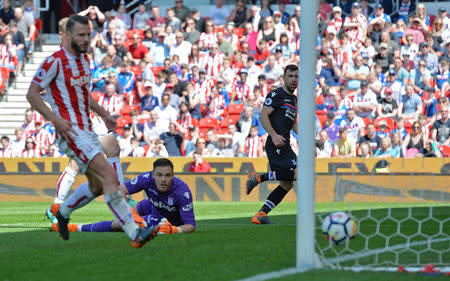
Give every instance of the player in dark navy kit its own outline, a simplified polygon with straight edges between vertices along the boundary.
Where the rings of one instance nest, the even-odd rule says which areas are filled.
[[[270,180],[277,180],[281,182],[271,193],[262,207],[252,219],[253,224],[272,224],[272,220],[268,219],[267,214],[281,202],[284,197],[293,187],[293,183],[296,179],[297,156],[291,148],[290,143],[290,131],[292,130],[297,134],[297,98],[294,94],[298,84],[298,76],[299,70],[297,66],[292,64],[286,66],[283,75],[284,85],[267,94],[259,119],[263,127],[269,134],[266,143],[266,151],[271,171],[266,173],[259,174],[255,173],[251,173],[248,178],[246,185],[246,193],[249,194],[259,183]]]
[[[148,197],[134,206],[137,212],[145,221],[135,222],[141,224],[145,227],[158,225],[158,234],[166,234],[189,233],[194,232],[196,228],[192,195],[188,186],[181,179],[174,177],[173,168],[173,164],[169,159],[161,158],[155,161],[153,165],[153,171],[144,173],[122,185],[121,188],[122,193],[126,195],[136,193],[143,190]],[[98,232],[122,231],[120,224],[115,220],[113,221],[105,221],[92,224],[80,225],[82,224],[68,224],[69,231]],[[57,232],[57,224],[53,224],[52,229]]]

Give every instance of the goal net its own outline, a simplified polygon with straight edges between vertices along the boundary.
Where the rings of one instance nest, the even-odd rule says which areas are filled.
[[[322,265],[334,268],[360,270],[380,270],[393,271],[405,269],[411,271],[421,270],[427,265],[444,272],[450,272],[450,186],[448,174],[423,173],[423,169],[420,173],[370,173],[366,175],[356,174],[330,175],[324,181],[317,177],[316,188],[316,251],[322,261]],[[358,232],[355,238],[341,246],[337,246],[322,237],[321,225],[325,217],[330,213],[336,211],[344,211],[349,213],[358,224]]]

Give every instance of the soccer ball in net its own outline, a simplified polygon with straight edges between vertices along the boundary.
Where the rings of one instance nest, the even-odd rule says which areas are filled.
[[[350,215],[344,212],[335,212],[328,215],[324,220],[322,224],[322,232],[325,236],[325,237],[329,242],[330,240],[336,245],[343,245],[349,240],[355,237],[357,232],[357,225]]]

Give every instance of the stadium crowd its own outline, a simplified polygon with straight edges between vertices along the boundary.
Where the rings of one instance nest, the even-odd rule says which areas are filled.
[[[89,16],[92,29],[90,55],[92,59],[92,95],[111,115],[115,116],[118,124],[117,136],[121,149],[121,156],[144,157],[172,156],[231,157],[264,157],[266,134],[258,119],[266,95],[272,90],[283,85],[283,69],[288,64],[299,64],[300,30],[298,21],[302,8],[296,4],[293,14],[287,14],[285,1],[270,5],[269,0],[262,0],[260,5],[247,5],[244,0],[237,0],[233,9],[223,6],[223,0],[217,0],[207,15],[183,5],[183,0],[175,0],[175,5],[163,12],[155,5],[148,12],[146,5],[140,3],[138,12],[131,17],[123,4],[117,10],[103,12],[93,5],[78,14]],[[384,13],[384,6],[366,1],[341,1],[339,6],[324,0],[319,3],[318,23],[316,81],[316,157],[382,157],[450,157],[450,121],[448,116],[450,89],[449,69],[450,53],[450,20],[444,7],[439,9],[438,15],[428,15],[423,4],[408,0],[401,0],[399,11],[391,17]],[[16,140],[1,137],[0,157],[63,157],[54,143],[55,128],[32,109],[26,111],[24,125],[16,130]],[[3,41],[0,47],[1,57],[11,59],[12,49],[20,47],[10,36],[21,32],[14,28],[14,21],[4,23],[4,7],[1,11]],[[295,135],[290,143],[297,152]],[[15,65],[15,71],[20,75],[19,65]]]

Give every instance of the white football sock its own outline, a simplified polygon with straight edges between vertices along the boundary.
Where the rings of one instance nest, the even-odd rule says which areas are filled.
[[[118,176],[118,182],[119,180],[120,185],[124,184],[124,180],[123,171],[121,166],[120,159],[119,157],[113,157],[111,158],[107,158],[107,160],[114,169],[116,172]]]
[[[54,203],[60,203],[64,202],[65,199],[73,184],[78,173],[68,166],[67,166],[64,171],[61,175],[58,181],[57,186],[56,195],[55,193]]]
[[[107,205],[111,210],[113,214],[120,224],[123,230],[126,232],[130,239],[134,240],[136,238],[137,234],[138,227],[134,221],[131,214],[129,205],[124,199],[119,191],[114,193],[105,195],[104,196],[105,201]]]
[[[68,219],[70,215],[73,211],[82,207],[89,203],[89,202],[98,196],[95,195],[91,193],[93,192],[90,191],[88,182],[84,182],[86,183],[81,184],[60,206],[59,211],[62,216]]]

